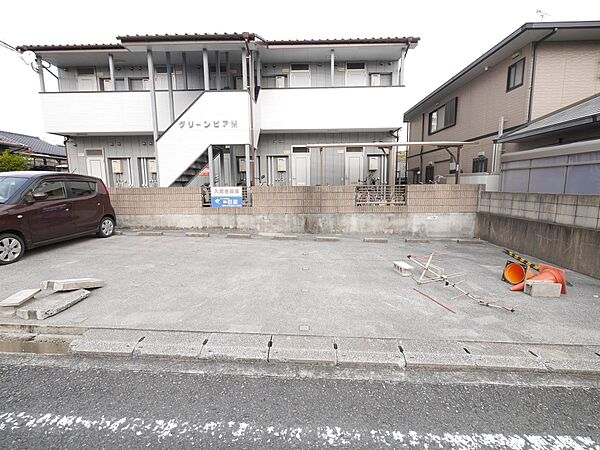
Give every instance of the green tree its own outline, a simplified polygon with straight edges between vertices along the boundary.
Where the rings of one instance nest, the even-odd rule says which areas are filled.
[[[0,172],[19,171],[24,171],[29,169],[27,159],[19,155],[13,154],[7,149],[0,157]]]

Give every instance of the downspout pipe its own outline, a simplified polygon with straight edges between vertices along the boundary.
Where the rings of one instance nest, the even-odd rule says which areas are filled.
[[[250,81],[248,84],[249,104],[250,120],[250,139],[251,161],[246,162],[251,165],[251,185],[255,185],[255,157],[254,134],[254,95],[253,76],[249,71],[254,71],[249,45],[250,35],[248,32],[243,34],[247,57],[250,63],[248,69],[248,77]],[[244,61],[245,65],[248,61]]]

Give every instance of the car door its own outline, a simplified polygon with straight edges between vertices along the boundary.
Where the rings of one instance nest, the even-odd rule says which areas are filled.
[[[71,202],[67,197],[65,182],[61,180],[48,179],[40,182],[30,191],[25,195],[24,199],[28,204],[23,210],[22,215],[24,220],[26,220],[31,235],[31,239],[34,244],[69,236],[75,233],[75,229],[72,222],[70,213],[71,207]],[[42,193],[47,195],[46,199],[36,201],[32,195],[36,193]]]
[[[82,233],[96,230],[102,215],[102,207],[97,190],[97,184],[94,180],[78,179],[71,179],[66,181],[67,192],[68,196],[71,201],[71,212],[72,224],[76,233]]]

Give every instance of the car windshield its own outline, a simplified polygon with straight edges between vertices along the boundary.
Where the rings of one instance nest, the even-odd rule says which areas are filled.
[[[12,177],[0,176],[0,204],[4,204],[20,187],[22,187],[27,180],[27,178],[16,177]]]

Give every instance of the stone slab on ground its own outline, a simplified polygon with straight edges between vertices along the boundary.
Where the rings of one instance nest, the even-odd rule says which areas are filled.
[[[65,310],[78,303],[89,296],[90,292],[84,289],[68,292],[57,292],[41,298],[36,299],[32,302],[23,306],[16,310],[16,315],[22,319],[31,320],[42,320],[55,315]]]
[[[406,238],[405,241],[407,243],[429,243],[431,242],[430,239],[418,238]]]
[[[275,235],[271,238],[274,240],[298,240],[298,236],[296,235]]]
[[[354,338],[335,338],[334,341],[337,346],[337,364],[341,366],[383,366],[395,368],[401,368],[405,367],[405,361],[403,356],[399,349],[397,341],[392,339]]]
[[[201,359],[220,360],[251,361],[267,361],[269,350],[270,335],[226,333],[213,333],[208,336],[208,341],[202,350]]]
[[[134,356],[147,357],[185,359],[196,359],[200,357],[204,343],[208,337],[208,333],[181,332],[161,331],[149,331],[144,334],[144,339],[135,346],[133,353]]]
[[[320,242],[335,242],[339,241],[339,238],[334,236],[318,236],[313,240]]]
[[[461,239],[457,239],[456,242],[460,244],[482,244],[486,241],[484,241],[480,239],[469,239],[463,238]]]
[[[406,367],[409,369],[414,368],[447,367],[473,368],[477,367],[475,356],[466,352],[459,342],[443,341],[401,340],[398,342],[402,349],[406,362]]]
[[[318,364],[335,364],[336,360],[333,337],[277,335],[275,335],[272,339],[272,346],[269,353],[269,361],[274,362],[290,362]]]
[[[40,287],[44,290],[65,291],[73,291],[81,289],[94,289],[103,287],[105,284],[103,280],[98,278],[79,278],[75,279],[53,280],[45,280],[40,283]]]
[[[535,344],[528,345],[528,349],[534,352],[544,363],[549,370],[559,372],[589,372],[600,373],[600,346],[551,345],[540,345]]]
[[[19,307],[27,302],[33,298],[37,294],[42,290],[37,288],[35,289],[28,289],[20,291],[12,295],[0,302],[0,308],[11,307],[9,308]]]
[[[509,370],[546,370],[546,367],[542,360],[534,354],[530,353],[527,345],[507,343],[479,342],[458,342],[462,347],[470,352],[475,358],[475,363],[478,368]]]
[[[225,236],[228,238],[237,239],[251,239],[252,237],[253,236],[249,233],[229,233]]]
[[[164,233],[161,231],[140,231],[136,234],[139,236],[163,236]]]
[[[368,243],[388,243],[388,239],[386,238],[371,238],[365,237],[364,239],[363,237],[363,242]]]
[[[137,345],[148,333],[147,331],[135,330],[101,329],[92,329],[87,331],[79,338],[74,340],[70,345],[69,352],[76,355],[97,356],[132,356],[134,350]]]
[[[187,237],[199,237],[203,238],[210,237],[210,234],[206,232],[188,232],[184,234]]]

